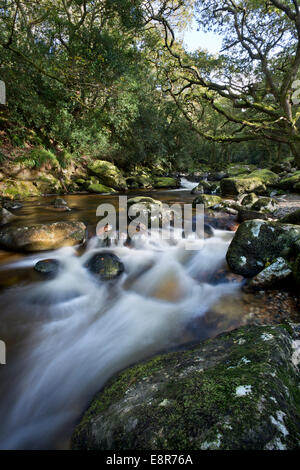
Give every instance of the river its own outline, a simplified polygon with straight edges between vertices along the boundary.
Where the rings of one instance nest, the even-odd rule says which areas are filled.
[[[125,265],[125,272],[116,282],[108,284],[95,279],[83,265],[92,254],[102,250],[94,236],[97,221],[96,208],[102,202],[110,202],[117,206],[118,196],[84,195],[70,195],[64,197],[72,211],[59,213],[51,205],[54,197],[32,198],[17,212],[18,217],[12,224],[17,225],[64,220],[80,220],[86,223],[89,233],[88,241],[83,248],[63,248],[54,252],[25,255],[0,252],[0,338],[7,344],[7,364],[0,367],[1,380],[0,385],[0,449],[69,449],[71,433],[93,396],[118,371],[158,352],[174,350],[215,335],[246,322],[240,309],[232,306],[238,305],[241,285],[226,278],[225,254],[234,232],[215,228],[213,237],[205,239],[202,249],[187,252],[182,240],[170,244],[167,240],[141,241],[131,248],[120,244],[111,249]],[[191,203],[193,199],[187,182],[184,190],[142,192],[168,203]],[[49,257],[59,259],[63,268],[55,279],[43,279],[32,269],[37,261]],[[138,193],[132,191],[130,198]]]

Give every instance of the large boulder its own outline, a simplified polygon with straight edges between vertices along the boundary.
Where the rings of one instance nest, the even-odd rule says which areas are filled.
[[[222,180],[220,184],[222,196],[234,195],[238,195],[242,193],[257,191],[258,192],[265,192],[266,188],[265,184],[258,178],[253,178],[249,177],[243,177],[226,178]]]
[[[300,407],[298,371],[295,358],[296,342],[284,326],[252,326],[239,329],[204,342],[193,349],[159,356],[124,371],[115,378],[96,396],[73,433],[72,440],[72,449],[78,450],[186,450],[263,450],[296,449],[300,447]]]
[[[294,211],[293,212],[288,214],[280,219],[279,221],[280,223],[295,224],[300,225],[300,209]]]
[[[151,189],[152,187],[152,182],[150,177],[145,175],[138,175],[134,176],[131,176],[125,179],[127,184],[130,189],[147,188]]]
[[[257,288],[261,289],[262,288],[267,288],[272,287],[278,285],[289,278],[292,273],[291,267],[284,258],[280,257],[272,263],[263,270],[252,279],[248,285],[248,287]]]
[[[101,160],[96,160],[88,165],[88,169],[92,175],[95,175],[103,185],[116,190],[126,190],[127,186],[126,181],[121,172],[115,165],[110,162]]]
[[[210,195],[206,194],[202,194],[195,198],[193,202],[193,207],[196,207],[196,205],[201,204],[203,204],[206,209],[211,208],[219,204],[221,204],[222,200],[219,196]]]
[[[249,193],[247,194],[242,196],[241,201],[241,205],[246,206],[250,206],[250,207],[258,200],[258,196],[254,193]]]
[[[10,250],[27,252],[49,250],[55,249],[66,246],[72,246],[80,244],[84,242],[86,238],[86,227],[84,223],[80,222],[54,222],[56,223],[42,224],[36,224],[28,226],[2,228],[0,231],[0,246]]]
[[[191,194],[202,194],[215,195],[220,193],[220,183],[218,182],[213,182],[203,181],[197,185],[191,192]]]
[[[272,198],[267,197],[264,197],[260,198],[254,202],[255,203],[251,206],[251,210],[258,211],[265,213],[271,213],[275,211],[275,210],[279,208],[279,206],[276,200]]]
[[[42,193],[36,186],[32,181],[21,181],[10,179],[5,179],[0,182],[0,196],[11,199],[22,199],[33,196],[38,196],[42,194]]]
[[[295,186],[298,185],[300,182],[300,170],[294,173],[289,175],[289,176],[283,178],[275,185],[282,189],[287,190],[297,190],[298,186]]]
[[[231,270],[235,273],[248,277],[253,277],[263,270],[267,262],[271,262],[282,255],[284,257],[288,256],[294,242],[300,238],[300,226],[288,224],[281,224],[273,221],[255,220],[249,220],[240,225],[229,247],[227,254],[227,261]]]
[[[221,188],[221,192],[223,196],[230,195],[238,195],[242,193],[250,193],[254,191],[261,193],[265,193],[267,185],[272,185],[276,183],[278,179],[277,175],[269,170],[263,169],[265,170],[256,170],[250,173],[245,175],[243,174],[236,177],[226,178],[222,180],[220,184]]]

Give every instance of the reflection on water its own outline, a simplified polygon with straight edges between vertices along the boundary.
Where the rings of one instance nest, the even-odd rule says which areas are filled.
[[[89,257],[100,250],[96,239],[91,237],[85,249],[79,253],[75,248],[65,248],[50,254],[36,254],[16,259],[0,269],[0,281],[9,280],[0,297],[0,309],[1,313],[0,336],[7,343],[7,366],[1,367],[0,402],[0,448],[16,449],[31,448],[66,448],[74,425],[93,396],[113,374],[127,366],[158,352],[171,349],[215,334],[242,323],[241,314],[234,310],[223,315],[219,302],[229,302],[238,296],[240,285],[233,282],[213,282],[214,274],[225,265],[225,253],[234,233],[216,230],[213,237],[206,240],[201,250],[186,252],[183,240],[170,244],[165,240],[139,240],[133,247],[114,246],[112,250],[125,264],[125,273],[115,283],[103,283],[91,275],[84,266]],[[83,196],[65,196],[72,212],[56,214],[55,219],[81,220],[94,228],[97,221],[95,211],[101,201],[117,203],[116,197]],[[46,207],[52,200],[48,198],[39,202],[37,207],[32,200],[18,213],[27,223],[53,221],[53,211],[50,216]],[[32,269],[37,260],[50,257],[59,258],[63,267],[56,279],[42,280]],[[165,193],[154,192],[151,196],[169,202],[191,202],[193,198],[186,192],[176,191]]]

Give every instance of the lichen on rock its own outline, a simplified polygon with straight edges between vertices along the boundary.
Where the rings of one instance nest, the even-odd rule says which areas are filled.
[[[123,450],[194,450],[277,449],[281,447],[294,450],[300,446],[300,399],[298,383],[298,371],[291,359],[294,353],[293,342],[288,330],[283,327],[252,327],[241,328],[201,343],[194,349],[162,355],[126,370],[111,381],[95,398],[75,430],[72,440],[72,449]],[[267,342],[265,336],[271,337]]]

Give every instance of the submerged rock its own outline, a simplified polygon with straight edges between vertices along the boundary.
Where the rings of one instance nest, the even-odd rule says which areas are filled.
[[[124,265],[116,255],[110,252],[106,252],[98,253],[94,255],[89,259],[85,265],[93,274],[97,274],[104,281],[116,279],[118,277],[124,272]]]
[[[266,263],[276,259],[281,256],[284,257],[288,255],[295,241],[300,239],[300,227],[296,225],[282,224],[273,221],[255,220],[251,220],[242,223],[239,227],[229,247],[226,258],[230,268],[234,273],[242,275],[246,277],[251,277],[256,275],[265,268]]]
[[[23,206],[24,205],[16,201],[4,201],[2,205],[4,206],[2,207],[8,210],[8,211],[13,210],[17,210],[22,208]]]
[[[55,249],[66,246],[72,246],[80,244],[84,242],[86,237],[86,227],[84,223],[80,222],[54,222],[56,223],[44,224],[36,224],[27,226],[2,228],[0,231],[0,245],[5,248],[15,251],[39,251]]]
[[[46,260],[41,260],[37,262],[34,268],[37,272],[48,275],[54,276],[58,273],[60,266],[60,262],[56,259],[44,259]]]
[[[97,395],[75,430],[72,439],[72,449],[107,450],[222,450],[246,450],[297,449],[300,444],[300,423],[298,381],[298,370],[292,361],[294,351],[292,338],[285,327],[243,327],[204,342],[193,349],[159,356],[124,371],[115,378]]]
[[[71,210],[68,206],[67,202],[62,198],[60,197],[56,197],[52,204],[53,204],[54,208],[66,211],[70,211]]]
[[[248,285],[248,287],[259,288],[266,288],[271,287],[287,279],[293,273],[289,265],[284,258],[280,257],[277,260],[264,269],[252,279]]]
[[[0,225],[4,225],[10,222],[16,218],[17,217],[6,209],[0,207]]]

